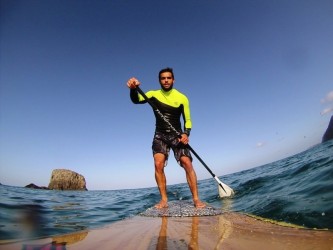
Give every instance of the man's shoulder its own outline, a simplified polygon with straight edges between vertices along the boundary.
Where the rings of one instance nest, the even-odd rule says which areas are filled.
[[[146,94],[149,98],[154,97],[158,98],[162,98],[165,97],[165,93],[160,89],[156,90],[149,90]],[[171,92],[168,95],[173,98],[179,98],[184,100],[188,100],[187,96],[178,90],[174,88],[173,88]]]
[[[187,96],[185,94],[174,88],[173,90],[173,94],[180,96],[186,99],[187,99]]]
[[[150,97],[155,96],[159,94],[160,90],[150,90],[145,94]]]
[[[164,92],[164,96],[166,92],[162,91],[164,90],[158,89],[156,90],[150,90],[146,93],[148,94],[155,95],[163,95]],[[185,94],[184,94],[178,90],[174,88],[169,93],[169,94],[174,95],[180,95],[185,96]]]

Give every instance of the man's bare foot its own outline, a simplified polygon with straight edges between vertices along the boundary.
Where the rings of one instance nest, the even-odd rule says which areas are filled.
[[[199,200],[194,200],[194,206],[197,208],[202,208],[206,207],[206,204],[202,202]]]
[[[165,201],[161,200],[159,203],[154,206],[154,207],[158,209],[167,208],[168,206],[168,205],[167,201]]]

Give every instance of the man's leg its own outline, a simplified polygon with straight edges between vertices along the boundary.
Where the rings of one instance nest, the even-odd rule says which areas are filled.
[[[186,176],[189,187],[191,191],[195,207],[200,208],[202,208],[206,206],[206,204],[200,201],[198,193],[197,182],[197,177],[190,158],[186,156],[182,156],[180,159],[181,166],[183,167],[186,173]]]
[[[157,153],[154,155],[155,173],[155,178],[161,197],[161,201],[157,204],[154,207],[159,209],[168,207],[167,201],[168,201],[167,195],[166,184],[166,177],[164,172],[165,162],[165,155],[161,153]]]

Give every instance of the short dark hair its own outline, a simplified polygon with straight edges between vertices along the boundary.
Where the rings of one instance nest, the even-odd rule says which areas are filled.
[[[174,78],[174,76],[173,69],[169,67],[165,68],[161,70],[160,69],[159,76],[159,80],[161,75],[161,74],[166,72],[170,72],[172,75],[173,80]]]

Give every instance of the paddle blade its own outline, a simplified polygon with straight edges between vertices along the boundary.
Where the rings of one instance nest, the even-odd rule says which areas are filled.
[[[229,187],[229,186],[225,184],[221,181],[220,180],[217,176],[214,176],[214,178],[217,182],[219,184],[218,186],[219,194],[220,198],[227,197],[231,197],[235,194],[234,193],[233,189]]]
[[[227,197],[232,197],[234,194],[234,192],[232,188],[231,188],[227,185],[221,182],[218,186],[219,196],[220,198]],[[221,186],[222,184],[223,188]]]

